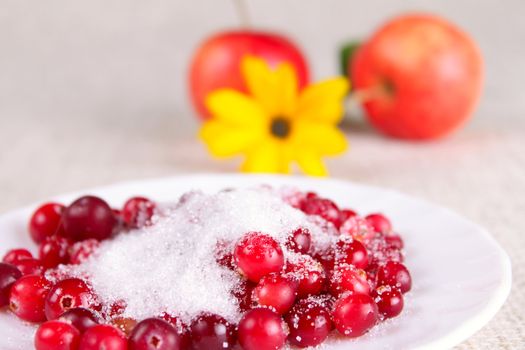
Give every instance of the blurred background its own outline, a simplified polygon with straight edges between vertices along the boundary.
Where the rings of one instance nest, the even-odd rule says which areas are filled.
[[[237,169],[234,163],[213,161],[196,137],[199,123],[191,106],[187,90],[188,65],[192,54],[204,39],[218,31],[239,26],[240,21],[233,0],[151,1],[94,0],[88,1],[49,0],[45,1],[3,0],[0,8],[0,210],[4,211],[66,191],[131,179],[164,176],[190,172],[233,172]],[[296,0],[277,1],[249,0],[245,4],[255,27],[284,33],[302,47],[310,65],[314,81],[339,73],[338,48],[347,40],[366,38],[381,24],[392,16],[408,12],[421,11],[442,15],[469,33],[481,49],[485,63],[485,82],[479,106],[466,127],[443,139],[429,142],[408,142],[384,137],[375,131],[358,115],[345,127],[352,149],[343,156],[329,160],[328,165],[332,176],[401,190],[447,206],[488,228],[511,255],[515,276],[513,293],[505,307],[492,322],[460,348],[517,348],[525,341],[525,325],[521,311],[525,303],[525,295],[515,291],[525,289],[524,266],[525,246],[523,216],[525,209],[525,23],[525,3],[518,0],[477,0],[442,1],[432,0],[392,1]]]

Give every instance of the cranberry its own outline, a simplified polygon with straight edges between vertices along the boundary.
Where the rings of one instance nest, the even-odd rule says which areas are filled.
[[[217,263],[221,266],[233,271],[236,269],[233,256],[233,251],[232,253],[233,247],[227,242],[221,241],[217,243],[214,251],[214,255]]]
[[[45,300],[52,285],[51,283],[41,276],[29,275],[21,278],[12,285],[9,300],[9,307],[12,312],[21,319],[31,322],[41,322],[46,320],[44,308],[45,308]]]
[[[253,300],[252,298],[254,289],[256,285],[254,283],[247,280],[241,279],[237,285],[233,289],[231,292],[233,296],[237,299],[240,311],[246,311],[252,308],[253,304]]]
[[[378,307],[378,311],[386,318],[391,318],[399,315],[403,309],[404,303],[403,296],[401,292],[395,288],[388,286],[379,286],[374,292],[372,296]]]
[[[42,264],[46,269],[53,268],[61,264],[66,264],[69,260],[69,252],[70,242],[68,239],[58,236],[53,236],[51,237],[47,237],[42,243],[39,248],[39,258]]]
[[[172,325],[175,329],[179,335],[181,341],[180,344],[181,344],[180,348],[183,349],[187,349],[187,350],[191,349],[191,336],[190,332],[189,327],[185,324],[177,317],[171,315],[167,313],[163,313],[160,317]]]
[[[262,278],[253,292],[253,300],[259,305],[269,307],[280,314],[286,313],[292,306],[296,298],[298,286],[298,282],[294,280],[275,273],[272,273]]]
[[[311,235],[309,230],[305,228],[298,228],[290,235],[286,243],[286,247],[291,250],[298,253],[307,254],[309,251],[311,243]]]
[[[2,260],[2,262],[9,264],[16,265],[17,262],[21,260],[29,259],[33,258],[32,254],[26,249],[12,249],[7,252],[4,256]]]
[[[129,350],[177,350],[182,349],[181,344],[181,338],[173,326],[169,323],[163,320],[155,318],[150,318],[144,320],[137,324],[131,333],[129,338],[128,345]]]
[[[93,238],[93,239],[102,240],[109,238],[112,234],[117,222],[112,210],[106,202],[98,197],[90,196],[85,196],[78,199],[65,209],[63,213],[63,223],[66,236],[75,241],[78,241]]]
[[[385,264],[379,267],[377,274],[377,285],[387,285],[393,287],[398,288],[403,294],[407,292],[411,289],[411,276],[407,268],[403,264],[394,261],[390,261]]]
[[[403,239],[398,235],[396,234],[393,234],[385,236],[385,239],[387,243],[389,246],[399,250],[403,249],[404,245]]]
[[[392,229],[392,226],[390,220],[383,215],[378,213],[374,213],[367,216],[366,215],[366,219],[376,232],[380,233],[385,234],[389,233]]]
[[[9,304],[9,294],[12,286],[16,281],[22,277],[22,273],[13,265],[4,263],[0,263],[0,308]]]
[[[244,276],[250,280],[257,283],[263,276],[273,272],[280,272],[284,264],[284,256],[281,248],[278,242],[271,237],[265,234],[257,232],[251,232],[244,235],[236,245],[234,251],[234,258],[238,267]]]
[[[284,345],[287,337],[285,325],[282,319],[278,314],[271,310],[266,308],[257,308],[249,311],[244,315],[239,324],[238,329],[238,336],[241,347],[245,350],[272,350],[281,349]]]
[[[380,265],[385,263],[389,261],[393,261],[402,262],[404,259],[402,252],[394,246],[389,243],[386,238],[387,236],[381,234],[377,234],[376,236],[367,242],[367,246],[369,262],[369,267],[368,265],[367,270],[376,270]]]
[[[326,276],[322,265],[309,256],[303,255],[296,261],[288,263],[286,269],[287,275],[298,280],[299,283],[297,293],[297,298],[303,298],[309,295],[317,295],[322,291],[326,281]]]
[[[312,257],[322,265],[325,271],[325,272],[329,272],[334,269],[335,263],[335,249],[332,247],[329,248],[322,251],[318,251],[313,254],[312,253]]]
[[[36,350],[77,350],[80,339],[80,333],[73,325],[60,321],[48,321],[39,326],[34,338]]]
[[[21,271],[23,276],[30,275],[43,275],[45,271],[45,269],[40,260],[34,259],[35,258],[32,258],[28,259],[18,260],[14,265]]]
[[[58,320],[64,322],[69,323],[79,330],[83,334],[87,329],[99,323],[99,319],[94,312],[85,308],[77,307],[75,308],[71,308],[59,316]]]
[[[72,245],[70,249],[70,253],[69,264],[79,264],[85,261],[97,250],[101,243],[95,239],[88,239],[83,241],[77,242]]]
[[[135,319],[127,317],[117,317],[112,319],[111,320],[111,324],[117,328],[121,331],[127,336],[129,336],[137,324],[138,323]]]
[[[209,350],[232,349],[236,342],[235,327],[219,315],[205,313],[193,320],[190,327],[193,350]]]
[[[148,199],[143,197],[133,197],[128,200],[124,205],[122,211],[122,217],[124,222],[127,227],[132,228],[137,228],[145,226],[151,224],[151,219],[155,212],[155,203]]]
[[[338,297],[344,293],[348,292],[368,295],[370,291],[370,287],[367,280],[365,271],[357,269],[351,265],[344,264],[336,267],[330,277],[329,289],[331,294]]]
[[[351,264],[360,269],[365,269],[368,265],[368,255],[367,251],[365,247],[362,243],[357,240],[352,239],[347,236],[341,236],[341,238],[337,241],[335,249],[335,260],[336,264]]]
[[[56,284],[53,287],[50,291],[45,302],[45,313],[48,320],[56,319],[66,311],[72,308],[81,307],[88,307],[93,303],[94,297],[90,289],[83,280],[76,278],[71,278],[60,281]]]
[[[363,294],[350,294],[341,298],[335,303],[333,315],[334,323],[337,330],[343,335],[349,337],[357,337],[362,335],[374,326],[378,321],[378,311],[377,306],[374,301],[370,296]]]
[[[340,211],[339,215],[339,219],[340,223],[344,223],[348,218],[352,217],[357,216],[357,214],[354,210],[348,209],[344,209]]]
[[[317,197],[310,197],[305,200],[302,205],[301,210],[305,213],[309,215],[316,215],[321,217],[327,221],[332,223],[335,227],[339,228],[340,224],[339,209],[335,203],[328,199]]]
[[[291,344],[302,348],[321,344],[327,337],[331,330],[332,324],[330,317],[329,309],[313,300],[303,299],[296,303],[289,313],[284,317],[290,329],[288,340]]]
[[[82,336],[78,350],[127,350],[127,340],[124,334],[119,330],[112,326],[99,324],[88,329]]]
[[[44,239],[58,234],[63,236],[63,228],[61,224],[62,218],[62,213],[64,209],[63,205],[56,203],[46,203],[38,208],[33,214],[29,222],[29,233],[34,242],[41,243]]]
[[[370,239],[376,234],[372,226],[365,219],[358,216],[353,216],[348,219],[341,225],[340,230],[341,235],[346,235],[351,237],[362,242],[365,242]]]

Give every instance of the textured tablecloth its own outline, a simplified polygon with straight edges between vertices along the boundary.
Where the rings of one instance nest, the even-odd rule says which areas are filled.
[[[227,1],[135,1],[95,0],[87,2],[5,0],[0,6],[0,211],[6,211],[62,192],[127,180],[172,175],[184,172],[230,172],[236,169],[235,162],[212,161],[195,138],[197,126],[187,102],[185,86],[187,60],[196,43],[214,29],[236,24],[232,3]],[[466,128],[446,139],[428,143],[402,142],[381,137],[356,118],[345,126],[352,145],[351,152],[328,162],[332,176],[397,189],[451,208],[488,229],[511,256],[513,267],[513,289],[505,306],[487,326],[459,347],[463,349],[515,349],[525,347],[525,270],[525,151],[525,46],[524,2],[515,1],[471,1],[369,1],[362,3],[343,1],[249,1],[249,8],[255,23],[291,33],[305,48],[318,78],[336,72],[335,47],[346,38],[363,36],[387,16],[411,9],[425,9],[444,14],[471,32],[484,52],[487,71],[485,93],[474,119]]]

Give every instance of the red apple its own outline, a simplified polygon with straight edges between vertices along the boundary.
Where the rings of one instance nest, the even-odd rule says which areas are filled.
[[[280,35],[270,33],[254,31],[231,31],[218,34],[208,39],[199,47],[192,60],[190,69],[189,86],[193,103],[197,111],[204,120],[210,115],[204,104],[206,96],[214,90],[221,88],[231,88],[246,92],[246,87],[240,71],[240,63],[243,56],[248,54],[264,58],[272,67],[283,61],[290,62],[295,69],[299,80],[299,88],[303,87],[308,83],[309,73],[306,61],[300,49],[288,39]]]
[[[364,103],[368,118],[374,126],[387,135],[408,139],[433,139],[447,134],[465,122],[472,113],[480,95],[483,76],[483,65],[480,53],[472,39],[464,32],[446,20],[435,16],[414,14],[395,18],[378,30],[357,52],[349,63],[354,89],[371,93]]]

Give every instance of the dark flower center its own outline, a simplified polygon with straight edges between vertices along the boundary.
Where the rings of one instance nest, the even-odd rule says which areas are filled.
[[[276,137],[281,138],[286,138],[289,134],[291,130],[290,122],[285,118],[283,117],[278,117],[280,116],[273,118],[270,128],[271,133]]]

